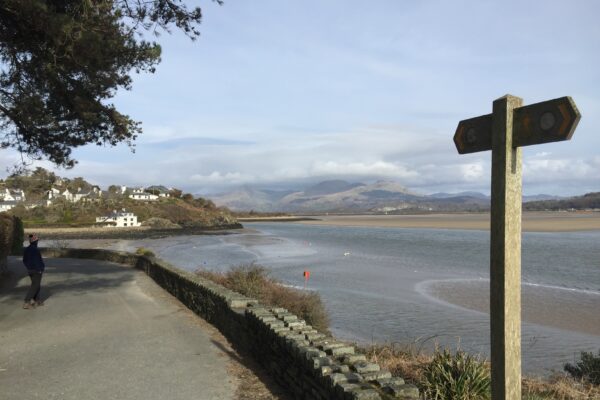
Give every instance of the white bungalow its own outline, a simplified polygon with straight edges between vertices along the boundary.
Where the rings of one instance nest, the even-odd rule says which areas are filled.
[[[152,194],[157,195],[162,198],[166,198],[170,197],[170,189],[169,189],[164,186],[160,185],[154,185],[145,188],[145,191]]]
[[[0,202],[0,212],[8,211],[15,207],[18,204],[16,203],[18,202],[10,200],[12,201],[4,201]]]
[[[132,194],[129,195],[129,198],[136,200],[143,201],[154,201],[158,200],[159,196],[145,192],[143,188],[139,188],[137,189],[133,189]]]
[[[130,212],[126,212],[125,208],[121,211],[114,211],[110,214],[106,216],[96,217],[96,223],[103,224],[108,227],[112,226],[117,227],[138,227],[142,224],[137,221],[137,216]]]

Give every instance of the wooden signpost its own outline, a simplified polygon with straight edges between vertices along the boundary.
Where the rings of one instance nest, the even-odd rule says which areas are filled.
[[[519,147],[570,139],[581,117],[576,105],[570,97],[564,97],[522,107],[522,99],[509,94],[494,101],[492,113],[459,122],[454,138],[458,153],[463,154],[492,150],[490,269],[491,366],[492,388],[492,400],[509,400],[521,399],[521,208],[522,200],[521,151]]]

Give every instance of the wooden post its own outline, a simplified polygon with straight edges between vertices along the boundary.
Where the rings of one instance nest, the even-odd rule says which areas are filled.
[[[521,147],[513,147],[513,110],[522,106],[522,99],[514,96],[507,95],[493,102],[492,127],[491,236],[490,314],[491,318],[491,354],[492,400],[510,400],[521,399],[521,232],[522,172]]]
[[[581,116],[572,98],[567,96],[522,107],[522,99],[509,94],[493,102],[493,113],[460,121],[454,136],[454,142],[459,153],[464,154],[492,150],[491,248],[490,295],[492,400],[517,400],[521,399],[521,231],[522,186],[521,169],[521,146],[570,140]]]

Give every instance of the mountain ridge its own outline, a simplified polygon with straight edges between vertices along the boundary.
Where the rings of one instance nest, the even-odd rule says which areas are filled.
[[[245,186],[231,192],[210,196],[217,205],[227,207],[234,211],[309,213],[341,212],[354,213],[370,212],[381,213],[394,213],[434,211],[485,211],[489,209],[490,196],[479,192],[469,191],[454,193],[441,192],[428,195],[416,192],[394,181],[380,180],[372,183],[350,182],[343,180],[327,180],[308,186],[301,190],[267,190],[249,186]],[[536,201],[557,200],[561,197],[541,194],[532,196],[523,196],[523,202]]]

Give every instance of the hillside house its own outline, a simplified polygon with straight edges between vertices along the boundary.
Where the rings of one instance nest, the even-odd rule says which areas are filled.
[[[158,200],[159,197],[160,196],[145,192],[143,188],[139,188],[137,189],[133,189],[132,194],[129,195],[129,198],[140,201],[154,201]]]
[[[160,185],[154,185],[152,186],[146,187],[145,191],[148,193],[155,194],[153,195],[158,195],[159,197],[166,198],[170,197],[170,190],[164,186]]]
[[[8,201],[23,202],[27,199],[26,198],[24,191],[20,189],[9,189],[7,188],[3,190],[0,190],[0,201]]]
[[[142,224],[137,221],[137,217],[134,213],[128,212],[124,209],[122,211],[118,211],[114,210],[113,212],[106,216],[96,217],[96,224],[102,224],[107,227],[138,227]]]
[[[66,188],[61,194],[60,192],[61,197],[62,197],[66,200],[70,202],[73,202],[74,197],[72,193]]]
[[[17,202],[13,200],[9,201],[0,201],[0,212],[8,211],[15,207],[17,204]]]
[[[77,192],[73,193],[66,188],[62,193],[59,189],[53,188],[46,192],[46,200],[45,202],[47,206],[51,205],[55,199],[63,198],[67,201],[75,203],[84,200],[95,200],[102,197],[102,192],[99,187],[95,186],[90,190],[83,192],[80,187]]]
[[[59,189],[52,187],[51,189],[46,192],[45,201],[46,206],[50,206],[53,202],[53,201],[61,196],[60,191]]]

